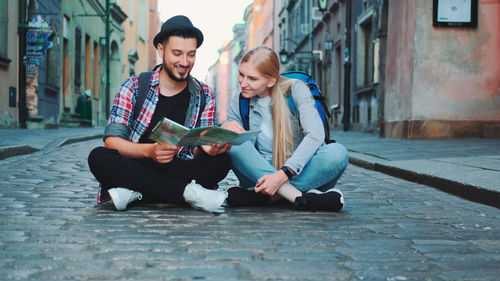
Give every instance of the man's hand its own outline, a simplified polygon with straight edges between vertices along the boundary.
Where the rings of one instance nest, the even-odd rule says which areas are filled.
[[[234,121],[230,121],[225,123],[220,127],[236,132],[237,133],[239,133],[245,132],[245,129],[238,123]]]
[[[151,144],[149,151],[148,156],[154,160],[159,163],[168,163],[172,161],[176,154],[179,148],[179,147],[173,145],[167,144],[160,144],[156,143],[152,145]]]
[[[262,176],[257,182],[255,188],[254,187],[255,192],[260,193],[266,194],[270,196],[274,196],[281,186],[288,181],[288,177],[286,175],[282,170],[279,170],[273,174],[267,175]]]
[[[226,152],[230,150],[231,149],[231,145],[230,143],[226,143],[226,144],[222,146],[221,144],[215,143],[211,145],[202,145],[201,147],[205,153],[211,156],[215,156]]]

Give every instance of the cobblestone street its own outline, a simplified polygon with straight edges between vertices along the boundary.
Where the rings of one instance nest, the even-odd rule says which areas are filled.
[[[346,206],[341,213],[311,212],[298,212],[286,207],[230,209],[227,213],[218,216],[194,210],[185,206],[153,205],[137,205],[124,212],[117,212],[108,207],[96,207],[96,189],[98,185],[88,169],[86,156],[92,148],[102,144],[102,140],[92,140],[39,151],[32,154],[0,160],[0,280],[497,280],[500,275],[500,209],[467,201],[426,186],[402,180],[380,173],[350,166],[338,184],[346,199]],[[235,176],[229,176],[222,184],[226,186],[236,185]]]

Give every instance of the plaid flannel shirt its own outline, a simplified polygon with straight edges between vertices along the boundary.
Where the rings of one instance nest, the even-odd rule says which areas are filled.
[[[140,111],[133,120],[134,112],[133,112],[138,93],[138,74],[134,75],[125,81],[116,95],[112,105],[107,129],[104,134],[104,138],[111,136],[118,136],[131,141],[137,143],[150,124],[154,112],[160,95],[159,78],[160,71],[162,66],[155,68],[151,78],[149,92]],[[186,115],[186,121],[184,125],[189,128],[194,128],[199,118],[200,118],[199,126],[212,126],[216,124],[215,113],[215,97],[213,91],[209,86],[189,76],[188,81],[188,89],[190,93],[190,101]],[[182,147],[178,152],[177,157],[183,160],[189,160],[193,158],[192,152],[195,147]],[[120,127],[125,128],[121,134],[111,133],[108,127],[117,127],[116,123]],[[201,94],[205,95],[205,109],[199,117]]]
[[[132,76],[124,82],[115,97],[111,108],[109,120],[104,134],[104,138],[111,136],[119,137],[137,143],[150,124],[154,112],[160,95],[159,78],[160,71],[162,67],[160,66],[153,71],[150,82],[150,88],[143,105],[135,120],[133,112],[138,93],[138,74]],[[188,89],[190,93],[190,101],[186,115],[186,120],[184,125],[189,128],[194,128],[199,118],[200,118],[199,126],[212,126],[216,124],[215,105],[215,95],[210,87],[191,76],[188,77]],[[193,159],[193,146],[184,146],[178,151],[177,157],[183,160],[188,160]],[[97,204],[103,203],[109,200],[107,193],[102,193],[99,186]],[[205,106],[203,111],[199,117],[201,98],[201,94],[205,95]]]

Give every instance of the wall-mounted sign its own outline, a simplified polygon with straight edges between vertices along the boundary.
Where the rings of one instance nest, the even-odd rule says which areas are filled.
[[[478,0],[433,0],[433,26],[450,27],[477,27],[478,13]]]
[[[26,65],[38,65],[45,59],[46,51],[54,45],[49,39],[52,33],[52,30],[49,22],[44,19],[39,15],[28,22],[26,37],[26,55],[24,61]]]
[[[325,11],[327,8],[327,0],[318,0],[318,7],[320,11]]]

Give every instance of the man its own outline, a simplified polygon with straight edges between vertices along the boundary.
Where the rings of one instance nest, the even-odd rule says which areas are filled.
[[[117,210],[125,210],[128,204],[143,197],[162,202],[175,203],[186,202],[195,208],[211,212],[222,212],[224,202],[227,196],[223,191],[209,190],[217,188],[217,183],[226,176],[230,168],[230,161],[226,152],[230,149],[230,144],[193,147],[179,147],[167,144],[157,144],[147,138],[153,128],[164,116],[190,128],[215,125],[215,96],[210,88],[190,75],[196,56],[197,48],[203,43],[203,33],[193,25],[186,16],[175,16],[165,22],[153,42],[163,63],[155,67],[149,80],[149,90],[141,108],[138,112],[134,112],[139,93],[139,75],[134,75],[125,81],[116,95],[110,113],[109,122],[104,133],[105,147],[97,147],[89,154],[89,168],[101,185],[98,196],[98,204],[107,196],[113,203]]]

